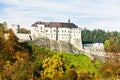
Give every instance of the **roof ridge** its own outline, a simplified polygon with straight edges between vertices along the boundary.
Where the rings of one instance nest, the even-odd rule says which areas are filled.
[[[79,27],[74,24],[75,23],[62,22],[46,22],[38,21],[33,24],[31,25],[34,27],[39,27],[36,25],[41,24],[42,24],[46,26],[47,27],[62,27],[66,28],[64,27],[69,28],[77,28]]]

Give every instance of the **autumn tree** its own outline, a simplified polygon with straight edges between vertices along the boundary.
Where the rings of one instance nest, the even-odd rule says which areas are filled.
[[[12,30],[13,29],[9,29],[8,31],[7,29],[7,38],[5,42],[4,49],[5,53],[6,51],[12,53],[15,51],[15,48],[18,44],[18,39]]]
[[[100,71],[102,73],[103,77],[108,77],[106,78],[111,77],[120,78],[120,45],[114,45],[110,46],[107,50],[106,59],[105,63]]]
[[[64,71],[64,66],[63,68],[64,64],[64,59],[62,55],[58,54],[55,55],[50,58],[51,57],[46,58],[43,62],[43,69],[44,67],[43,75],[44,79],[46,77],[48,77],[52,79],[57,79],[59,77],[62,77],[62,75]],[[61,78],[59,78],[59,79],[60,79]]]
[[[3,40],[4,38],[5,28],[3,24],[1,22],[0,25],[0,39]]]
[[[78,76],[77,72],[74,70],[76,69],[72,69],[66,73],[67,77],[67,80],[77,80]]]

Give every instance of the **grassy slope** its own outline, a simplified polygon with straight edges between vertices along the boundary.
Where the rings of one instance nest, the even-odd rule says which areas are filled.
[[[69,66],[70,68],[73,64],[77,70],[80,71],[84,71],[93,72],[97,73],[97,72],[99,69],[102,63],[98,61],[93,61],[87,56],[83,54],[75,54],[61,53],[63,54],[65,58],[65,63],[67,64],[65,64],[69,70]]]
[[[102,62],[98,61],[93,61],[87,56],[83,54],[73,54],[64,52],[50,51],[48,49],[44,49],[44,51],[42,50],[43,53],[47,53],[48,55],[52,56],[58,53],[62,54],[63,55],[65,59],[65,63],[64,63],[67,70],[69,70],[71,66],[72,68],[74,65],[74,67],[77,71],[78,72],[82,72],[80,71],[84,72],[82,71],[89,72],[93,73],[93,72],[97,74],[98,74],[98,71],[102,65]],[[34,52],[39,53],[41,53],[41,51],[40,47],[36,47],[38,46],[34,47],[36,46],[33,47],[36,48]]]
[[[67,69],[68,70],[71,68],[69,67],[73,67],[74,65],[74,67],[77,71],[78,72],[88,72],[92,73],[95,72],[93,73],[98,74],[98,72],[101,66],[102,66],[102,62],[98,61],[93,61],[87,56],[83,54],[74,54],[62,52],[59,53],[62,54],[64,56],[65,60],[65,66]],[[55,54],[60,52],[57,52],[51,51],[50,54],[54,55]]]

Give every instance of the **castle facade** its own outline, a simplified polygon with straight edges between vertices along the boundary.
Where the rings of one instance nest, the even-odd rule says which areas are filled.
[[[80,50],[82,49],[81,34],[81,28],[72,23],[68,22],[69,23],[59,22],[43,22],[39,21],[37,22],[33,24],[32,23],[31,30],[31,36],[33,40],[38,39],[36,38],[42,37],[47,38],[52,40],[61,41],[69,42],[74,45],[74,46]]]

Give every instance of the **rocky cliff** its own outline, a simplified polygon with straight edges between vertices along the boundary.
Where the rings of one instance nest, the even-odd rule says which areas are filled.
[[[78,53],[81,51],[74,46],[68,42],[60,41],[51,40],[46,38],[40,38],[31,42],[33,42],[33,43],[40,46],[44,46],[50,49],[51,50],[59,51],[64,52],[77,53]]]

